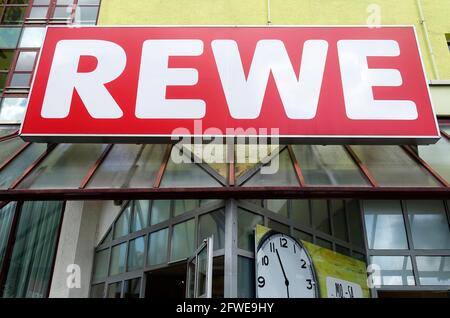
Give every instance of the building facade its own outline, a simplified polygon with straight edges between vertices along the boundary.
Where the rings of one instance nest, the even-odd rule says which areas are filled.
[[[255,297],[254,228],[259,224],[361,261],[368,265],[368,275],[377,274],[379,284],[370,289],[372,297],[430,296],[447,297],[450,286],[450,22],[450,2],[430,0],[371,1],[317,0],[195,0],[187,1],[165,0],[0,0],[0,297],[96,297],[131,298],[186,297],[186,275],[187,261],[208,237],[213,236],[212,297]],[[214,153],[196,145],[144,144],[31,143],[23,141],[18,134],[44,34],[47,25],[69,25],[73,27],[95,25],[257,25],[269,27],[273,25],[415,25],[434,107],[441,132],[441,139],[434,145],[316,145],[304,144],[272,146],[229,143],[217,146]],[[275,173],[267,174],[261,170],[274,164],[278,167]]]

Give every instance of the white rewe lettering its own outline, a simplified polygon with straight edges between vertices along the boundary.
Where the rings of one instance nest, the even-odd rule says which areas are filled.
[[[211,44],[231,116],[237,119],[256,119],[260,113],[269,77],[272,72],[275,81],[287,116],[292,119],[313,119],[316,114],[328,50],[328,43],[323,40],[308,40],[304,44],[299,76],[298,80],[292,66],[290,58],[282,41],[276,40],[261,40],[257,44],[247,79],[245,76],[237,44],[234,40],[215,40]]]
[[[136,107],[136,116],[143,119],[158,118],[168,118],[177,119],[186,118],[199,119],[205,117],[206,105],[203,100],[193,99],[166,99],[166,88],[170,85],[184,85],[182,86],[195,85],[198,81],[198,71],[192,68],[176,69],[168,67],[169,56],[197,56],[203,54],[203,41],[199,40],[149,40],[144,42],[142,56],[137,98]]]
[[[344,97],[347,116],[351,119],[358,120],[416,120],[418,115],[416,105],[413,101],[407,100],[374,100],[372,86],[401,86],[403,82],[400,72],[395,69],[369,69],[367,59],[370,56],[400,56],[400,50],[397,42],[392,40],[339,40],[338,45],[339,59],[341,70]]]
[[[105,84],[112,81],[121,75],[125,67],[127,59],[126,54],[122,47],[112,42],[100,40],[60,40],[56,46],[55,52],[44,99],[41,112],[42,117],[47,118],[64,118],[69,115],[74,89],[76,90],[90,115],[94,118],[107,118],[116,119],[123,116],[123,112],[106,88]],[[91,56],[97,59],[97,68],[91,72],[78,72],[79,61],[82,56]]]

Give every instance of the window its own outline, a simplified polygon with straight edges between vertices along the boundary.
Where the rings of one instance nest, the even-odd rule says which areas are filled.
[[[29,88],[31,85],[32,74],[35,66],[36,57],[37,55],[37,51],[27,51],[23,50],[18,52],[18,55],[16,63],[15,68],[13,72],[9,86],[13,88]]]
[[[298,161],[306,183],[312,185],[350,185],[369,186],[363,175],[343,146],[339,146],[329,145],[325,146],[317,145],[294,145],[292,148]]]
[[[22,24],[24,20],[28,5],[29,0],[4,0],[0,2],[0,23],[4,25],[13,25]]]
[[[24,202],[16,212],[20,214],[11,253],[8,258],[10,260],[7,269],[7,273],[3,289],[3,298],[18,298],[27,297],[40,298],[47,297],[50,286],[49,285],[53,270],[53,263],[56,252],[58,237],[58,233],[62,218],[62,214],[63,202],[36,202]]]
[[[450,286],[450,231],[448,207],[448,202],[436,200],[425,200],[389,201],[379,200],[377,201],[364,201],[365,226],[367,235],[368,251],[374,271],[373,282],[381,288],[387,285]]]
[[[147,272],[170,266],[172,262],[181,262],[186,260],[202,242],[203,238],[214,235],[215,258],[213,267],[217,276],[213,280],[214,295],[223,295],[223,262],[225,238],[225,223],[224,202],[219,200],[213,200],[207,204],[199,205],[200,200],[160,200],[150,201],[141,200],[124,202],[122,210],[106,233],[95,251],[92,275],[91,297],[140,297],[143,282],[140,278]]]
[[[23,97],[6,97],[2,99],[0,106],[0,121],[4,122],[13,123],[20,123],[24,117],[27,103],[27,98]],[[21,81],[21,79],[16,79],[17,81]],[[23,74],[18,74],[21,75]],[[20,82],[15,82],[18,83]]]
[[[95,25],[96,23],[99,10],[100,0],[34,0],[32,6],[26,21],[28,22],[32,21],[42,23],[72,24]]]
[[[367,167],[380,186],[390,186],[395,187],[406,186],[429,187],[439,187],[439,184],[425,168],[417,163],[409,157],[405,150],[398,146],[351,146],[356,154]]]

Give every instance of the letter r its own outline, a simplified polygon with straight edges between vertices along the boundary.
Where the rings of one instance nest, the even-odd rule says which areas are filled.
[[[122,47],[112,42],[99,40],[62,40],[57,43],[47,85],[41,113],[42,117],[47,118],[64,118],[69,115],[72,99],[74,89],[76,89],[88,112],[94,118],[119,118],[123,116],[123,112],[106,88],[105,84],[112,81],[121,75],[126,65],[126,54]],[[78,67],[81,56],[94,56],[97,60],[97,68],[91,72],[83,73],[78,73]]]

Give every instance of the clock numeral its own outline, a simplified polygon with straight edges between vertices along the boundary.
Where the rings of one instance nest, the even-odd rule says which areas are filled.
[[[265,278],[261,276],[259,276],[257,280],[258,280],[258,286],[259,288],[263,288],[265,285]]]
[[[275,251],[275,244],[272,242],[269,243],[270,251],[270,252],[274,253]]]
[[[286,248],[288,247],[287,244],[287,239],[285,238],[280,238],[280,247]]]
[[[301,268],[306,269],[307,269],[306,261],[303,259],[300,260],[301,264]]]
[[[294,254],[296,254],[296,246],[297,245],[293,244]]]
[[[311,290],[313,288],[313,284],[311,279],[307,279],[306,282],[308,283],[307,288],[309,290]]]
[[[265,266],[269,265],[269,259],[267,255],[263,257],[262,258],[262,265]]]

